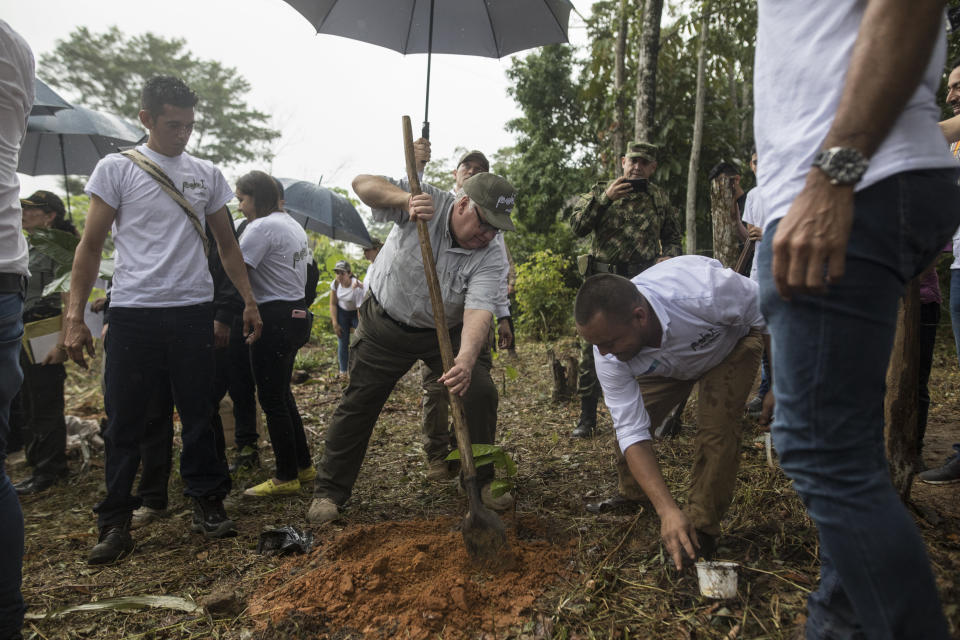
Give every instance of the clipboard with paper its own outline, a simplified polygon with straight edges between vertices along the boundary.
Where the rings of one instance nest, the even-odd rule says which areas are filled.
[[[62,315],[58,315],[24,324],[24,333],[22,341],[23,348],[30,362],[34,364],[42,360],[50,350],[56,346],[62,326]]]

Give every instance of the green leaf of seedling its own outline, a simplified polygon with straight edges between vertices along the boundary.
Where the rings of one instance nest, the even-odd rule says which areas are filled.
[[[44,287],[42,294],[43,296],[47,296],[53,293],[61,293],[69,291],[70,283],[70,273],[68,270],[67,272],[54,279]]]
[[[71,233],[57,229],[39,229],[30,234],[30,245],[54,261],[58,267],[63,267],[69,269],[72,264],[76,247],[79,242],[79,238]]]
[[[495,445],[483,444],[475,444],[471,446],[475,466],[480,466],[493,463],[496,468],[501,469],[509,476],[514,476],[517,472],[517,468],[516,464],[504,451],[501,447]],[[459,449],[450,453],[446,458],[447,461],[457,460],[461,459]]]
[[[519,374],[516,368],[510,365],[506,365],[505,369],[508,378],[513,381],[517,379]]]
[[[494,464],[496,467],[496,457],[492,455],[484,455],[482,456],[475,456],[474,461],[475,466],[478,467],[483,466],[489,464]]]
[[[491,493],[494,498],[500,497],[502,495],[513,488],[513,484],[511,481],[502,479],[496,479],[491,482]]]

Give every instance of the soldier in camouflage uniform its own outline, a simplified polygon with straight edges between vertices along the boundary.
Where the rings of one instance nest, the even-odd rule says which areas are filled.
[[[593,234],[591,255],[578,258],[581,273],[585,278],[596,273],[614,273],[630,279],[658,261],[681,254],[681,233],[678,213],[670,204],[664,191],[647,181],[657,168],[657,146],[643,142],[630,142],[621,161],[622,175],[614,180],[598,182],[590,192],[582,195],[574,209],[570,221],[573,232],[582,237]],[[581,357],[578,381],[578,394],[581,400],[581,413],[572,437],[590,437],[596,429],[597,405],[602,391],[595,375],[592,345],[581,340]],[[628,472],[621,475],[619,496],[612,499],[625,498],[631,501],[643,499],[639,489]]]

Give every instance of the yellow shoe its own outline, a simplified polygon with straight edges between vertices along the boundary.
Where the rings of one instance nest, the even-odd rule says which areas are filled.
[[[292,495],[298,494],[300,487],[300,483],[299,479],[294,479],[290,481],[278,483],[272,478],[264,482],[249,488],[244,491],[244,495],[255,497],[268,497]]]
[[[310,467],[298,470],[298,479],[301,484],[312,482],[316,477],[317,473],[315,468],[312,464]]]

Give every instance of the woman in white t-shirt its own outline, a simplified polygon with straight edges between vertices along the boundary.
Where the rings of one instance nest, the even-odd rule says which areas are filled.
[[[263,323],[263,332],[259,340],[251,345],[251,361],[260,404],[266,415],[268,431],[276,460],[275,477],[245,490],[245,495],[263,497],[298,494],[301,484],[312,481],[316,475],[300,415],[290,388],[290,381],[296,352],[308,341],[311,323],[304,299],[307,263],[310,253],[305,232],[287,213],[279,210],[279,196],[274,179],[264,172],[252,171],[237,180],[236,191],[241,211],[250,221],[240,240],[240,246]]]
[[[339,371],[341,375],[347,374],[348,363],[350,331],[358,326],[358,309],[363,300],[364,290],[363,283],[352,274],[349,262],[342,260],[337,262],[334,269],[336,276],[331,283],[330,304],[330,312],[332,325],[338,340],[338,355]]]

